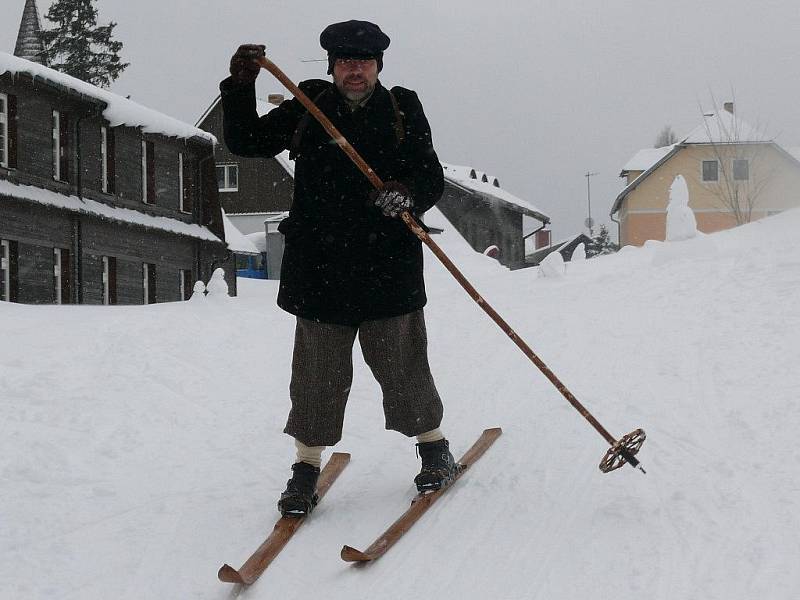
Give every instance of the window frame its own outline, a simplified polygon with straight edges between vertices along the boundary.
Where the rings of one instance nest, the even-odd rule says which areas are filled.
[[[52,115],[52,129],[51,133],[52,137],[52,157],[53,179],[57,181],[61,181],[61,125],[61,112],[53,108]]]
[[[155,190],[155,143],[142,137],[142,203],[150,205],[156,205]]]
[[[10,130],[9,123],[9,105],[8,94],[4,93],[0,93],[0,99],[2,102],[2,108],[0,111],[0,124],[3,128],[2,135],[2,140],[0,148],[0,152],[2,152],[2,157],[0,160],[0,167],[5,168],[9,168],[9,145]]]
[[[193,290],[192,279],[192,269],[180,269],[179,272],[180,294],[180,299],[183,301],[188,300],[191,298]]]
[[[237,192],[239,191],[239,167],[238,163],[225,163],[221,164],[216,164],[217,169],[221,168],[224,169],[223,182],[223,187],[219,187],[217,191],[226,193]],[[235,170],[236,176],[236,186],[231,188],[230,183],[229,170],[232,166]]]
[[[749,173],[749,159],[738,158],[736,159],[732,159],[732,173],[733,181],[738,182],[744,182],[750,180]],[[745,173],[746,177],[743,178],[737,177],[737,163],[744,163],[745,167]]]
[[[719,160],[715,159],[710,160],[701,160],[701,181],[704,183],[719,183]],[[715,179],[707,179],[705,166],[708,162],[708,164],[714,163],[716,168],[715,169]]]
[[[9,240],[3,239],[0,242],[0,286],[2,289],[2,295],[0,295],[0,301],[11,301],[11,245]]]
[[[102,275],[103,297],[103,305],[117,305],[117,264],[116,257],[104,256],[102,258],[103,271]]]
[[[109,164],[108,157],[108,129],[104,124],[101,128],[101,191],[104,193],[108,193],[108,174],[109,176],[108,168]]]
[[[70,270],[71,268],[70,253],[68,249],[56,247],[54,250],[54,282],[55,304],[71,304],[71,283]]]
[[[143,304],[147,305],[157,303],[157,281],[156,283],[157,271],[155,263],[142,263],[143,291]]]

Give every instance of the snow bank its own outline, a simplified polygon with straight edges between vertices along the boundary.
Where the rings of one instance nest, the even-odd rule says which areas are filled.
[[[434,237],[485,297],[604,426],[616,437],[643,426],[649,436],[640,454],[648,475],[626,468],[604,475],[596,468],[608,446],[426,251],[427,318],[431,368],[446,409],[443,427],[458,457],[485,427],[502,426],[505,434],[382,560],[366,569],[352,569],[338,558],[343,544],[365,547],[410,504],[418,462],[412,440],[384,430],[380,391],[355,344],[354,375],[343,439],[335,449],[352,453],[350,464],[309,520],[257,583],[245,591],[218,583],[216,573],[223,561],[239,566],[271,531],[294,454],[293,441],[282,433],[287,411],[294,319],[274,306],[278,281],[239,279],[239,296],[219,304],[209,301],[129,307],[26,306],[0,303],[0,479],[0,577],[4,597],[29,600],[171,599],[218,600],[232,597],[306,599],[310,589],[322,589],[327,600],[368,597],[398,600],[420,596],[420,582],[435,581],[437,599],[624,598],[738,600],[795,598],[800,587],[800,496],[797,492],[800,376],[800,316],[794,303],[800,283],[800,211],[794,210],[732,230],[677,243],[656,243],[593,259],[554,286],[530,269],[510,271],[471,249],[450,230]],[[654,254],[680,249],[670,261],[654,264]],[[710,238],[718,253],[707,255],[704,244]]]

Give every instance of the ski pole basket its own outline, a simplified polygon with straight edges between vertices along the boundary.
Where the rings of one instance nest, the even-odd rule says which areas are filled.
[[[624,436],[610,448],[599,465],[600,470],[605,473],[612,471],[621,467],[627,463],[643,472],[645,472],[639,462],[635,457],[639,450],[642,446],[646,438],[645,430],[637,429],[636,430]]]

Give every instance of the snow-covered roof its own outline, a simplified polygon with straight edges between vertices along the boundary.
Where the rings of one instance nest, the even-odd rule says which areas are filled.
[[[261,253],[267,252],[266,232],[261,232],[256,232],[248,234],[245,236],[257,249]]]
[[[286,219],[289,215],[289,211],[276,211],[274,212],[269,212],[263,213],[265,217],[264,223],[278,223]]]
[[[478,171],[470,167],[442,163],[445,179],[469,189],[505,202],[527,211],[529,215],[549,222],[549,218],[539,209],[530,203],[515,196],[499,187],[499,182],[497,178]]]
[[[658,148],[646,148],[638,151],[634,156],[629,159],[622,169],[623,174],[630,171],[645,171],[655,164],[674,149],[674,145],[670,145]]]
[[[149,215],[132,209],[111,206],[100,202],[71,195],[67,196],[50,190],[32,186],[16,184],[0,178],[0,196],[19,198],[54,207],[105,218],[125,223],[162,230],[204,240],[222,243],[220,239],[203,226],[167,217]]]
[[[772,140],[766,137],[764,133],[757,128],[752,126],[736,115],[726,110],[722,110],[715,113],[710,113],[703,115],[703,122],[692,130],[680,143],[684,144],[737,143],[771,142]]]
[[[784,149],[793,157],[798,161],[800,162],[800,147],[788,147]]]
[[[228,248],[233,252],[237,254],[255,255],[261,252],[248,237],[241,233],[232,223],[223,210],[222,212],[225,236]]]
[[[187,138],[200,138],[213,144],[217,142],[216,138],[211,134],[179,120],[143,106],[133,101],[73,77],[44,66],[0,51],[0,75],[7,73],[17,74],[26,73],[37,79],[59,86],[101,102],[106,105],[102,115],[112,127],[122,125],[133,127],[141,127],[144,132],[164,135],[170,137]]]

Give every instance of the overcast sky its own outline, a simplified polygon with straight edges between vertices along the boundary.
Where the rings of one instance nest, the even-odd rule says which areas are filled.
[[[652,146],[659,130],[668,123],[681,136],[700,123],[701,109],[710,109],[712,93],[721,103],[734,95],[739,116],[762,127],[783,146],[800,146],[800,12],[796,0],[722,1],[581,0],[576,2],[437,0],[372,1],[160,0],[98,0],[99,22],[116,21],[115,38],[124,43],[123,59],[131,64],[111,90],[193,124],[216,96],[218,81],[226,76],[229,57],[241,42],[265,43],[269,56],[295,81],[316,77],[326,78],[326,62],[300,62],[326,57],[318,43],[319,33],[329,23],[358,18],[378,23],[393,40],[385,55],[381,83],[415,88],[421,98],[433,130],[435,146],[443,162],[473,166],[499,178],[502,187],[533,204],[552,217],[556,238],[581,231],[587,214],[586,171],[598,172],[591,180],[592,217],[617,229],[608,217],[610,206],[623,184],[618,171],[638,149]],[[12,53],[25,0],[3,0],[5,8],[0,25],[0,49]],[[260,96],[284,90],[265,70],[257,82]],[[42,17],[52,2],[39,0]]]

